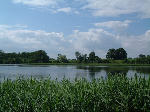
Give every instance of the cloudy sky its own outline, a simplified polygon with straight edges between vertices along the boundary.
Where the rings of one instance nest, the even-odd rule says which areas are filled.
[[[95,50],[97,56],[104,57],[109,48],[118,48],[123,47],[128,53],[128,57],[135,57],[139,54],[150,54],[150,0],[1,0],[0,3],[0,49],[6,52],[12,52],[33,51],[41,49],[46,51],[50,57],[56,57],[58,53],[66,54],[70,58],[74,58],[74,51],[79,51],[83,53],[88,53]]]

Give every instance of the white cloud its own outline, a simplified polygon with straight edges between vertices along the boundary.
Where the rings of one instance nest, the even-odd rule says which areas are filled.
[[[138,36],[134,36],[122,37],[122,42],[121,40],[122,46],[123,47],[126,49],[127,49],[127,50],[131,57],[132,56],[136,56],[134,55],[138,56],[140,54],[148,54],[146,55],[150,54],[150,30],[147,31],[143,34]]]
[[[150,0],[84,0],[86,1],[86,5],[84,5],[83,9],[90,9],[93,13],[94,16],[107,16],[111,17],[118,16],[124,14],[129,14],[136,13],[140,16],[144,18],[150,18]],[[82,0],[81,0],[82,2],[84,1]]]
[[[57,9],[57,12],[62,12],[69,13],[73,10],[69,7],[65,7],[67,8],[63,8]]]
[[[87,9],[95,16],[102,16],[113,17],[118,16],[124,14],[130,14],[135,13],[139,16],[143,18],[150,18],[150,0],[72,0],[72,1],[71,5],[67,0],[11,0],[15,3],[20,3],[31,6],[38,7],[47,7],[54,8],[55,11],[65,12],[69,13],[71,8],[72,10],[74,6],[78,6],[78,10],[77,10],[73,12],[78,14],[80,9]],[[69,8],[64,8],[64,7],[68,7]],[[73,4],[75,5],[72,5]]]
[[[15,29],[19,29],[26,28],[28,27],[25,25],[18,24],[16,25],[11,25],[13,26],[7,25],[0,25],[0,30],[9,29],[13,29],[11,28]]]
[[[125,29],[128,28],[128,27],[131,22],[130,20],[127,20],[123,21],[109,21],[105,22],[95,23],[95,26],[100,27],[104,27],[115,30],[121,29]]]
[[[15,29],[15,27],[9,26],[7,25],[3,25],[3,28],[1,25],[0,30],[0,48],[5,50],[8,51],[25,51],[36,50],[43,49],[47,51],[50,53],[52,52],[51,56],[55,56],[60,50],[60,48],[63,48],[65,43],[64,37],[63,33],[52,32],[48,32],[40,30],[36,30],[20,29]]]
[[[78,11],[74,8],[68,6],[67,8],[66,3],[67,4],[64,0],[13,0],[14,3],[21,3],[25,5],[31,6],[31,9],[36,10],[34,9],[38,9],[37,8],[41,10],[45,10],[49,11],[53,13],[60,13],[58,12],[68,13],[79,14],[79,11]],[[66,7],[64,7],[65,5]]]
[[[66,13],[79,14],[79,12],[77,10],[70,7],[63,7],[65,8],[52,9],[51,12],[53,13],[57,13],[61,12]]]
[[[9,51],[10,52],[15,51],[19,52],[24,51],[38,50],[41,49],[46,50],[50,56],[55,57],[56,57],[58,53],[66,54],[69,57],[74,57],[74,52],[76,51],[80,51],[83,53],[88,53],[94,50],[98,56],[103,57],[105,57],[107,50],[111,48],[117,48],[122,47],[126,49],[130,57],[135,57],[139,54],[143,53],[144,54],[150,54],[150,30],[146,31],[144,34],[136,36],[134,35],[127,36],[123,35],[118,35],[118,34],[107,31],[101,28],[92,28],[85,32],[77,30],[76,30],[68,36],[64,37],[63,33],[53,32],[48,32],[41,30],[29,30],[26,28],[22,28],[22,26],[20,26],[20,28],[12,26],[6,25],[0,25],[0,48],[5,51]]]
[[[105,57],[105,55],[106,51],[110,48],[116,48],[120,47],[120,44],[115,35],[112,34],[102,29],[90,29],[86,32],[82,32],[77,30],[76,29],[70,37],[71,38],[70,42],[75,50],[77,51],[86,52],[90,52],[94,50],[99,56]],[[103,55],[102,53],[103,51]]]
[[[118,32],[119,33],[113,33],[105,30],[101,28],[93,28],[95,29],[90,29],[86,32],[83,32],[76,30],[74,32],[71,36],[73,38],[69,41],[71,42],[75,50],[83,51],[88,52],[95,50],[94,51],[100,56],[105,57],[107,50],[111,48],[117,48],[122,47],[126,49],[124,50],[127,50],[129,58],[130,57],[135,57],[139,55],[140,54],[146,54],[146,55],[150,54],[150,30],[146,31],[144,34],[136,36],[137,35],[130,35],[126,36]],[[100,24],[109,28],[114,28],[114,24],[122,23],[122,24],[127,22],[128,23],[127,21],[121,22],[118,21],[117,23],[113,22],[113,25],[102,24]],[[129,25],[122,25],[120,26],[116,26],[119,27],[126,27]],[[105,22],[108,23],[110,22]]]
[[[49,5],[53,6],[57,5],[58,0],[13,0],[14,3],[21,3],[26,5],[35,6],[49,6]]]

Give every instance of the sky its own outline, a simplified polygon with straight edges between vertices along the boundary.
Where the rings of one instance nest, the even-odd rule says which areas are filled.
[[[0,3],[0,50],[7,52],[29,52],[39,50],[45,50],[49,56],[54,58],[57,57],[58,53],[65,54],[69,58],[75,58],[74,54],[77,50],[82,53],[88,53],[94,50],[99,57],[105,58],[107,51],[111,48],[124,48],[127,52],[129,57],[136,57],[140,54],[150,55],[150,0],[86,0],[1,0]]]

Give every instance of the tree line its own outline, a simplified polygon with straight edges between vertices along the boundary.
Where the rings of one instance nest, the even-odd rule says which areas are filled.
[[[16,52],[10,53],[5,53],[4,51],[0,50],[0,64],[17,64],[40,63],[114,63],[119,62],[119,63],[136,64],[150,64],[150,55],[145,55],[141,54],[136,58],[127,58],[127,52],[122,48],[115,49],[113,48],[114,49],[109,49],[106,55],[106,59],[103,59],[98,56],[97,57],[94,51],[93,51],[88,54],[83,54],[79,52],[80,51],[75,52],[75,55],[76,59],[68,59],[66,55],[60,54],[58,54],[57,59],[51,58],[50,58],[44,50],[39,50],[34,52],[30,52],[14,53]]]
[[[5,53],[5,52],[1,50],[0,53],[0,64],[15,64],[30,63],[48,63],[49,61],[49,57],[45,51],[41,50],[40,50],[33,52],[29,52],[15,53],[16,52],[10,53]]]
[[[126,61],[127,64],[150,64],[150,55],[145,55],[141,54],[136,58],[128,58]]]

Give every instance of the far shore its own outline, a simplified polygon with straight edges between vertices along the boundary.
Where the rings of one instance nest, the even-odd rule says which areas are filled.
[[[125,64],[111,63],[25,63],[23,64],[0,64],[0,66],[9,66],[24,65],[75,65],[90,66],[150,66],[150,64]]]

